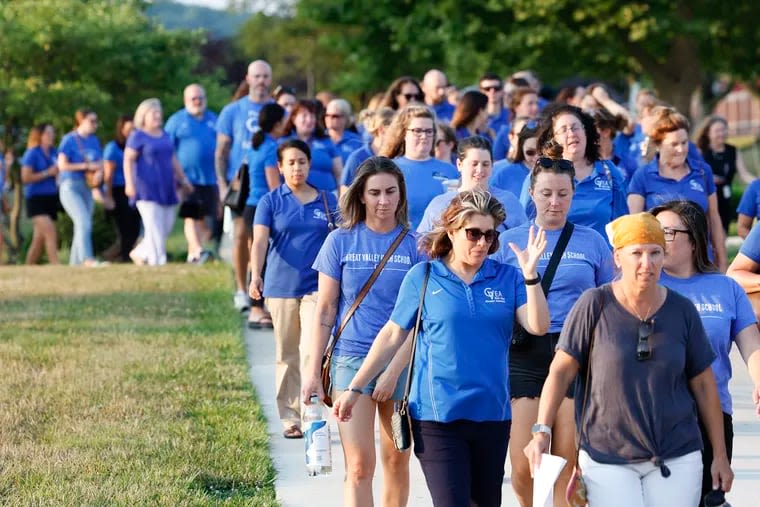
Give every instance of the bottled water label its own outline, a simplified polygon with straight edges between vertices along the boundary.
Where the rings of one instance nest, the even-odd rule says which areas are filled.
[[[306,449],[306,462],[307,470],[310,475],[314,475],[331,472],[331,460],[330,437],[328,423],[326,420],[318,420],[309,423],[304,434]]]

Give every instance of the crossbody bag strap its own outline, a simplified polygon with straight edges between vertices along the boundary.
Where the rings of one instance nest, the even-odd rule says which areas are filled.
[[[404,391],[404,395],[399,408],[399,412],[403,415],[406,412],[408,404],[408,399],[410,391],[413,365],[415,356],[417,339],[420,327],[421,319],[421,315],[424,303],[424,299],[430,275],[431,264],[428,260],[426,263],[426,271],[420,294],[420,300],[417,312],[415,325],[413,329],[412,342],[412,347],[407,372],[406,384]]]
[[[605,303],[605,289],[603,288],[601,292],[601,297],[600,308],[593,325],[591,338],[587,360],[583,400],[577,435],[576,448],[576,465],[578,461],[586,412],[589,392],[590,388],[591,359],[595,341],[596,332],[596,328],[601,318],[601,316]]]
[[[336,227],[333,219],[332,214],[329,209],[329,203],[328,205],[327,195],[325,191],[321,191],[321,197],[328,223],[328,230],[332,230]]]
[[[549,290],[562,256],[568,244],[574,229],[574,224],[567,220],[566,222],[557,243],[554,249],[550,260],[542,278],[541,284],[545,297],[548,296]]]
[[[328,358],[332,357],[335,348],[338,340],[349,321],[365,297],[392,255],[409,231],[409,227],[404,227],[395,239],[380,262],[376,267],[367,281],[362,288],[351,306],[346,313],[327,350],[326,354]]]

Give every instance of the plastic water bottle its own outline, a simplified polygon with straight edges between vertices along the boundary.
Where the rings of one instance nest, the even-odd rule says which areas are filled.
[[[312,395],[310,399],[310,405],[305,406],[304,413],[304,422],[305,430],[304,434],[305,448],[305,461],[308,476],[314,476],[328,474],[332,472],[330,430],[325,408],[316,395]]]

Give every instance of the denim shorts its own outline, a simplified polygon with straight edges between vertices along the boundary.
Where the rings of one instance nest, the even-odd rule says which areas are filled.
[[[360,356],[333,356],[331,364],[331,377],[334,391],[344,391],[349,387],[354,377],[362,365],[366,357]],[[404,389],[406,384],[407,368],[405,368],[399,376],[396,387],[391,398],[393,400],[402,400],[404,393]],[[371,396],[374,390],[377,377],[362,389],[362,393]]]

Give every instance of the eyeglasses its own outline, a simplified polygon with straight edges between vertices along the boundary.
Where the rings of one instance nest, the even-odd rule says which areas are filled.
[[[201,101],[205,100],[205,97],[203,96],[197,96],[189,98],[191,99],[189,100],[193,101]]]
[[[691,231],[684,229],[667,228],[663,228],[664,236],[665,241],[670,242],[675,239],[677,233],[682,233],[686,234],[690,236],[691,235]]]
[[[480,88],[482,92],[496,91],[500,91],[504,88],[503,87],[502,85],[495,85],[491,86],[485,86]]]
[[[429,137],[433,136],[434,132],[434,129],[411,128],[408,128],[407,131],[412,133],[413,135],[417,137],[421,137],[425,136]]]
[[[537,150],[533,149],[527,149],[523,151],[523,152],[525,156],[532,157],[536,155],[537,154]]]
[[[583,127],[580,123],[576,123],[569,126],[564,126],[556,131],[554,132],[554,136],[561,136],[565,135],[569,132],[575,133],[583,129]]]
[[[324,115],[327,120],[329,118],[334,119],[340,119],[344,117],[344,115],[342,114],[326,114]]]
[[[642,361],[650,359],[652,355],[651,347],[649,346],[648,339],[652,336],[654,327],[654,319],[650,319],[646,321],[640,321],[638,332],[638,341],[636,351],[636,358],[638,361]]]
[[[468,241],[477,242],[484,237],[487,244],[491,244],[496,238],[496,231],[492,229],[485,231],[483,231],[477,228],[464,228]]]
[[[564,159],[554,159],[546,157],[539,157],[536,162],[536,165],[547,169],[552,168],[562,171],[573,171],[574,167],[571,161]]]
[[[411,101],[415,100],[420,101],[422,100],[422,95],[420,94],[413,94],[401,93],[398,95],[401,95],[405,97],[407,101]]]

